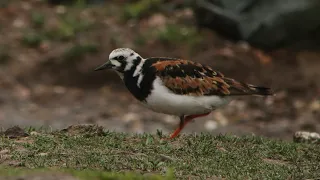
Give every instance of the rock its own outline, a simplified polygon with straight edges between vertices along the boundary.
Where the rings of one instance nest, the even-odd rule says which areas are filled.
[[[208,131],[210,131],[215,130],[218,126],[217,122],[212,120],[208,120],[207,122],[206,120],[205,127]]]
[[[12,128],[8,128],[5,132],[2,133],[3,135],[9,138],[16,138],[25,137],[29,136],[24,130],[17,126],[13,126]]]
[[[125,123],[131,123],[132,122],[141,120],[141,117],[136,113],[128,113],[126,114],[122,117],[122,118]]]
[[[61,86],[55,86],[53,89],[54,93],[59,94],[65,94],[67,90],[66,89],[65,87]]]
[[[179,121],[177,118],[177,117],[170,115],[163,115],[163,121],[168,124],[172,125],[176,125],[177,121],[178,123]]]
[[[42,156],[43,157],[48,156],[48,153],[39,153],[38,156]]]
[[[304,101],[300,100],[295,100],[293,103],[294,108],[298,109],[299,110],[305,107],[306,105],[306,103]]]
[[[35,132],[37,131],[34,131],[30,132],[31,137],[32,136],[36,136],[40,134],[41,133]]]
[[[141,133],[145,132],[142,130],[144,129],[141,116],[140,116],[136,113],[128,113],[126,114],[122,117],[122,118],[124,122],[128,129],[130,129],[130,131],[137,133]]]
[[[229,38],[235,40],[243,40],[249,42],[251,45],[262,48],[271,49],[284,45],[288,45],[293,43],[298,40],[313,37],[310,33],[319,31],[320,27],[320,1],[308,0],[275,0],[271,1],[255,0],[244,0],[240,1],[236,0],[197,0],[194,5],[194,13],[199,26],[208,27]]]
[[[31,93],[30,89],[24,86],[19,84],[19,85],[16,86],[14,90],[14,93],[16,97],[22,100],[26,100],[30,98]]]
[[[150,17],[148,21],[149,26],[153,27],[154,28],[158,28],[162,29],[166,24],[167,20],[165,16],[159,13],[157,14],[155,14]]]
[[[13,22],[13,26],[17,28],[22,28],[26,26],[26,24],[23,19],[15,19]]]
[[[293,138],[294,142],[305,143],[309,143],[320,144],[320,134],[319,134],[315,132],[298,131],[294,134],[294,137]]]
[[[317,111],[318,113],[320,110],[320,100],[316,100],[311,102],[309,107],[310,109],[311,110],[315,112]]]
[[[228,125],[229,124],[229,120],[227,118],[220,110],[217,110],[213,112],[213,115],[215,120],[219,125],[224,126]]]

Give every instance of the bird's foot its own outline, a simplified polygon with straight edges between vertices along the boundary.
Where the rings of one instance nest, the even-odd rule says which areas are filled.
[[[183,118],[185,119],[180,120],[180,124],[178,128],[171,134],[169,138],[164,138],[164,140],[171,140],[178,136],[179,134],[186,125],[187,124],[192,121],[196,118],[206,116],[210,114],[210,111],[209,113],[194,115],[190,115]]]

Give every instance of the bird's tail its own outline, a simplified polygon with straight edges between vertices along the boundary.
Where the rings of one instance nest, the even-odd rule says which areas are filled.
[[[258,86],[250,85],[247,86],[252,90],[252,94],[255,95],[267,96],[270,95],[275,95],[272,89],[270,88]]]

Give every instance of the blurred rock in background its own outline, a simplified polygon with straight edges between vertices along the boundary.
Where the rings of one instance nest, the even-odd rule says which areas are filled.
[[[251,45],[262,48],[268,49],[272,49],[294,44],[301,43],[301,40],[309,40],[309,43],[320,45],[320,1],[316,0],[261,0],[197,0],[194,7],[195,15],[198,22],[199,26],[208,27],[218,32],[228,38],[235,40],[241,40],[249,42]]]

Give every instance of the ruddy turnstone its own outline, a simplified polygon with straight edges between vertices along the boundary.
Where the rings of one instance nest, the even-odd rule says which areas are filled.
[[[222,73],[215,71],[210,67],[193,61],[175,58],[161,57],[152,57],[144,59],[137,53],[131,49],[127,48],[119,48],[114,50],[110,53],[108,61],[95,69],[95,71],[106,69],[111,69],[115,70],[123,81],[125,85],[132,95],[150,109],[156,112],[178,116],[180,117],[180,124],[169,138],[171,139],[177,136],[187,123],[198,117],[206,116],[216,109],[229,103],[235,96],[250,95],[260,95],[264,96],[273,94],[270,88],[257,86],[240,82],[231,78],[225,77]]]

